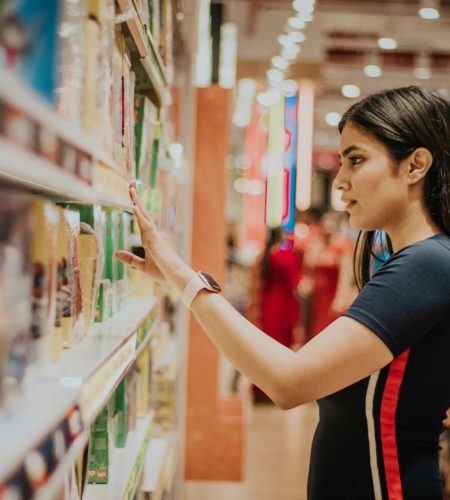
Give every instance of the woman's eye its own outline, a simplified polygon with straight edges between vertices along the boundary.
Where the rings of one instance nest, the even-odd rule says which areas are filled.
[[[359,163],[363,160],[363,158],[358,156],[353,156],[348,158],[352,165],[355,165]]]

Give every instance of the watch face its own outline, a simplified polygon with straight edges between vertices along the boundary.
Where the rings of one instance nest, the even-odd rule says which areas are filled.
[[[219,284],[209,275],[205,273],[201,272],[198,272],[198,275],[202,280],[210,291],[218,293],[221,292],[221,288]]]

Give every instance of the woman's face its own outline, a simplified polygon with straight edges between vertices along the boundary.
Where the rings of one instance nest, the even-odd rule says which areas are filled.
[[[333,184],[335,188],[340,190],[348,212],[350,225],[355,229],[368,231],[378,229],[386,230],[395,226],[407,206],[408,198],[407,184],[400,168],[395,165],[385,146],[379,142],[371,135],[350,122],[345,125],[340,138],[340,146],[341,166]]]

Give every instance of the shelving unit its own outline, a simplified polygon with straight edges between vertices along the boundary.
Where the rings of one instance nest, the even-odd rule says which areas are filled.
[[[10,493],[7,489],[21,481],[30,482],[34,499],[47,500],[57,497],[90,437],[90,427],[139,356],[151,344],[158,326],[160,299],[148,297],[130,297],[113,317],[103,323],[96,323],[81,340],[62,352],[58,361],[40,360],[39,364],[27,366],[25,379],[15,395],[0,407],[0,498]],[[97,141],[107,143],[108,154],[77,124],[66,120],[12,71],[0,69],[0,184],[14,190],[46,197],[55,202],[70,202],[99,205],[107,209],[130,212],[133,208],[128,193],[129,177],[133,169],[132,140],[124,141],[124,130],[133,132],[133,92],[125,94],[123,65],[120,73],[113,73],[113,90],[118,91],[122,77],[122,90],[110,95],[115,113],[106,115],[117,119],[117,95],[122,98],[122,130],[106,128],[113,141]],[[120,54],[136,76],[136,91],[150,97],[159,110],[171,103],[169,74],[160,55],[159,47],[138,14],[133,0],[115,0],[117,20],[122,13],[124,37],[116,32],[116,42],[121,39]],[[132,499],[138,487],[154,425],[154,413],[150,412],[145,418],[136,420],[136,428],[129,432],[125,449],[114,449],[107,485],[87,485],[83,499]],[[142,188],[142,197],[148,211],[155,214],[157,220],[166,204],[157,184],[156,189]],[[31,460],[44,461],[50,465],[35,482],[29,466]],[[166,150],[170,147],[169,127],[162,122],[163,145]],[[80,113],[78,118],[87,131],[101,121],[95,115],[87,125]],[[130,95],[128,111],[124,111],[125,95]],[[93,101],[82,95],[83,106]],[[125,382],[133,384],[133,373]],[[175,237],[171,234],[164,233],[166,239]],[[131,121],[123,120],[127,112]],[[97,27],[103,22],[96,18]],[[112,32],[114,19],[110,17]],[[147,353],[140,358],[145,361]]]
[[[19,468],[29,452],[47,436],[53,432],[70,408],[79,404],[81,419],[84,429],[91,423],[113,392],[137,356],[136,343],[136,330],[147,316],[153,312],[158,305],[157,298],[132,297],[122,311],[104,323],[94,325],[92,331],[87,334],[79,344],[64,352],[60,361],[51,364],[46,371],[46,379],[42,380],[36,373],[37,367],[31,367],[26,378],[24,389],[13,411],[0,413],[0,484]],[[139,351],[150,341],[156,325],[156,320],[144,340],[139,347]],[[63,473],[57,476],[63,478]]]
[[[109,471],[110,477],[109,484],[87,485],[83,496],[83,500],[116,500],[120,499],[129,500],[133,498],[138,485],[144,463],[144,459],[148,446],[152,442],[153,420],[154,415],[152,411],[143,419],[139,420],[134,430],[129,433],[127,441],[126,447],[122,449],[114,448]]]
[[[168,105],[171,101],[170,91],[168,85],[168,81],[164,65],[150,32],[143,24],[131,0],[117,0],[121,12],[127,16],[126,23],[133,41],[134,47],[150,84],[154,91],[157,103],[161,105]]]

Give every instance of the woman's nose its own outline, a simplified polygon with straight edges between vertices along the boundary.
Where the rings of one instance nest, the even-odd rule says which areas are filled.
[[[348,190],[350,185],[348,180],[345,178],[342,167],[340,167],[336,176],[332,184],[333,188],[337,190],[341,190],[345,191]]]

